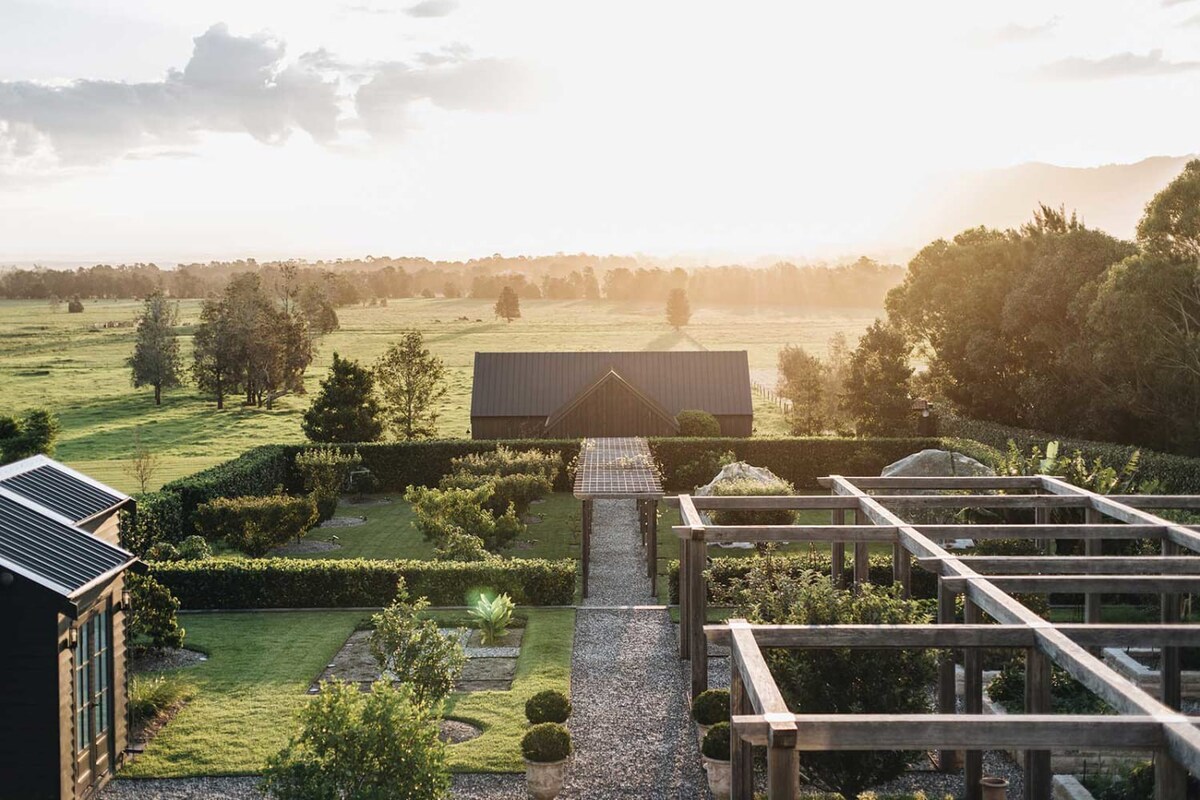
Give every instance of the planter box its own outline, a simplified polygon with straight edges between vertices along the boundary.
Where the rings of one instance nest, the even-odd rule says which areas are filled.
[[[1137,686],[1153,696],[1159,697],[1161,693],[1161,672],[1155,667],[1148,666],[1144,661],[1149,660],[1156,662],[1158,658],[1158,649],[1136,649],[1104,648],[1103,653],[1104,662]],[[1181,675],[1182,697],[1192,699],[1200,698],[1200,672],[1193,670],[1182,670]]]

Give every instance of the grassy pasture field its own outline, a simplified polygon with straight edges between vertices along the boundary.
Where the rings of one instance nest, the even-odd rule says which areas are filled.
[[[135,433],[161,459],[152,487],[228,459],[258,444],[301,441],[300,418],[310,399],[299,395],[281,398],[272,409],[241,408],[236,401],[220,413],[190,385],[164,393],[163,406],[155,408],[151,389],[133,390],[125,361],[133,350],[133,328],[105,328],[101,325],[135,319],[141,303],[130,300],[85,301],[85,312],[73,315],[40,301],[0,301],[0,413],[12,413],[43,405],[59,414],[63,426],[56,457],[126,492],[137,488],[126,471]],[[327,371],[333,352],[370,363],[405,330],[421,329],[431,350],[447,362],[450,388],[440,408],[439,432],[446,437],[468,436],[473,355],[477,351],[747,349],[754,382],[772,384],[777,350],[786,343],[799,344],[823,355],[828,339],[840,331],[853,342],[877,314],[873,309],[846,316],[814,316],[778,309],[697,309],[685,332],[675,332],[666,324],[661,306],[588,301],[522,300],[522,318],[510,324],[494,319],[491,300],[415,298],[390,301],[387,306],[339,308],[341,329],[318,341],[318,354],[307,374],[306,387],[313,392]],[[185,360],[190,364],[192,334],[199,315],[200,300],[180,301],[180,333]],[[761,434],[784,433],[783,418],[770,402],[756,396],[756,431]]]

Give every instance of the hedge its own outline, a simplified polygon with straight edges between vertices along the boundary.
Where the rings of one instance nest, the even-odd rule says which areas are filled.
[[[1028,453],[1034,445],[1044,450],[1049,441],[1060,441],[1060,453],[1070,454],[1078,449],[1089,462],[1097,458],[1102,458],[1105,464],[1119,470],[1135,451],[1140,451],[1138,476],[1143,480],[1159,481],[1159,491],[1168,494],[1200,494],[1200,459],[1154,451],[1130,445],[1067,438],[1058,434],[1014,427],[961,417],[947,412],[939,420],[940,431],[950,436],[973,440],[1002,452],[1006,450],[1008,441],[1012,440],[1021,451]]]
[[[288,452],[293,449],[280,445],[266,445],[253,448],[229,461],[165,484],[159,491],[179,495],[185,528],[190,534],[190,523],[195,507],[217,498],[272,494],[280,485],[288,489],[294,481],[293,453]]]
[[[744,577],[758,560],[754,557],[718,557],[710,559],[708,588],[709,600],[713,600],[713,589],[718,586],[727,587],[736,579]],[[784,573],[797,575],[807,571],[816,571],[828,576],[831,568],[831,556],[827,553],[816,553],[811,555],[777,555],[776,560]],[[915,567],[911,570],[910,590],[914,599],[934,599],[937,593],[937,577],[934,573]],[[892,561],[889,555],[877,554],[869,557],[869,581],[874,584],[891,585],[893,581]],[[678,604],[679,592],[679,561],[669,561],[668,566],[668,580],[670,604]],[[852,585],[853,579],[852,548],[848,548],[844,576],[846,585]]]
[[[516,559],[494,562],[442,562],[407,560],[277,559],[214,560],[183,562],[149,562],[149,574],[169,588],[185,609],[384,607],[393,600],[398,578],[404,578],[412,596],[426,596],[434,606],[459,606],[467,603],[471,594],[483,589],[509,594],[518,605],[568,605],[574,602],[576,568],[573,560]]]

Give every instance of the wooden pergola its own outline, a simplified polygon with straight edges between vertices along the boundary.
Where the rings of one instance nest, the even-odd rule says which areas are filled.
[[[587,438],[582,443],[573,489],[574,496],[582,501],[581,591],[584,598],[588,596],[594,501],[598,499],[632,499],[637,501],[639,525],[647,572],[651,586],[651,595],[655,594],[655,582],[657,575],[657,507],[664,494],[660,476],[646,439],[637,437]]]
[[[1040,800],[1051,798],[1050,747],[1143,750],[1155,753],[1156,797],[1160,800],[1184,800],[1188,771],[1200,775],[1200,720],[1182,716],[1179,648],[1200,646],[1200,626],[1181,624],[1181,595],[1200,590],[1200,558],[1182,553],[1200,553],[1200,531],[1150,513],[1160,509],[1200,509],[1200,496],[1102,496],[1052,477],[856,478],[832,476],[819,481],[831,490],[830,496],[670,498],[680,509],[683,524],[673,529],[680,539],[680,657],[690,659],[693,696],[707,687],[708,643],[730,646],[733,798],[752,798],[752,746],[766,746],[769,798],[795,798],[799,750],[937,749],[942,770],[957,770],[956,751],[965,750],[965,786],[969,800],[980,798],[983,750],[1017,747],[1024,749],[1025,798]],[[712,542],[830,542],[835,580],[841,581],[847,543],[853,547],[854,584],[868,581],[868,543],[893,544],[893,579],[909,591],[912,562],[938,575],[938,624],[899,626],[880,625],[766,626],[735,619],[724,625],[705,625],[707,599],[706,552]],[[796,715],[788,709],[764,659],[762,648],[961,648],[964,652],[964,714],[956,714],[955,662],[948,651],[939,657],[937,715]],[[1025,715],[983,715],[982,648],[1020,648],[1026,657]],[[973,556],[948,552],[939,542],[961,538],[1083,539],[1084,556]],[[1155,699],[1114,671],[1088,650],[1108,646],[1161,647],[1162,697]],[[1059,665],[1118,712],[1114,715],[1051,715],[1051,663]],[[829,511],[829,525],[720,526],[706,524],[699,511],[719,509]],[[901,511],[935,509],[1029,509],[1035,524],[918,524],[905,521]],[[1101,625],[1101,594],[1159,594],[1159,624]],[[1084,624],[1056,624],[1043,619],[1012,596],[1011,592],[1085,594]],[[1103,556],[1104,539],[1158,539],[1161,556]],[[1051,509],[1083,508],[1084,523],[1051,525]],[[955,604],[964,596],[965,623],[955,623]]]

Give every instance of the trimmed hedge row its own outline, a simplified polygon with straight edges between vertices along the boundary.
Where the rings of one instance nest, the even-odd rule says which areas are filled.
[[[1079,449],[1089,462],[1101,457],[1105,464],[1119,470],[1135,451],[1141,451],[1138,474],[1142,480],[1157,480],[1161,493],[1176,494],[1200,494],[1200,459],[1154,451],[1130,445],[1067,438],[1053,433],[1012,427],[990,422],[970,419],[947,413],[939,420],[940,429],[948,435],[972,440],[1004,452],[1010,439],[1026,454],[1034,445],[1044,450],[1048,442],[1056,440],[1060,442],[1060,452],[1068,455]]]
[[[756,557],[715,557],[709,561],[709,600],[713,600],[713,590],[717,587],[728,587],[736,579],[743,578],[757,561]],[[827,553],[817,553],[812,555],[777,555],[776,559],[782,572],[791,575],[799,575],[807,571],[815,571],[828,576],[831,568],[831,556]],[[935,599],[937,591],[937,575],[914,566],[911,572],[911,594],[914,599]],[[876,553],[869,558],[869,579],[872,584],[891,586],[893,578],[891,556]],[[668,580],[670,603],[677,604],[679,596],[679,561],[670,561],[668,565]],[[844,577],[847,586],[853,582],[852,548],[848,547]]]
[[[403,577],[412,596],[425,596],[434,606],[459,606],[467,604],[472,594],[484,590],[509,594],[516,603],[524,605],[568,605],[574,602],[576,566],[574,560],[515,559],[497,562],[395,561],[348,559],[276,559],[264,559],[149,562],[149,574],[171,590],[184,609],[383,607],[393,600],[398,579]]]
[[[300,448],[291,448],[281,445],[266,445],[253,448],[231,460],[166,484],[159,491],[178,495],[184,521],[190,521],[196,507],[216,498],[271,494],[279,487],[303,489],[295,485],[294,455]],[[185,535],[194,531],[187,530]]]

